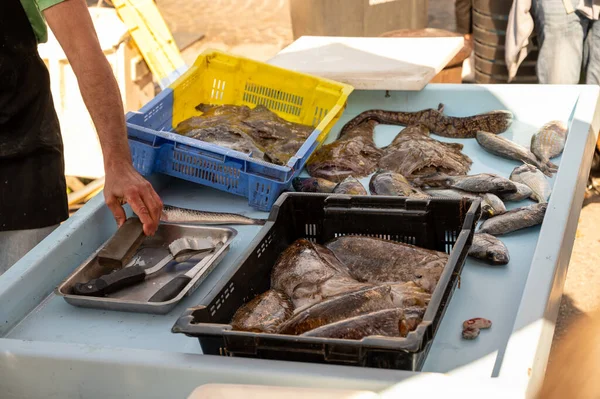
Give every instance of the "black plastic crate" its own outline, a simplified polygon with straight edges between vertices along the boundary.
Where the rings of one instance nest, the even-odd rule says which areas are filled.
[[[456,286],[471,244],[474,230],[481,213],[480,200],[427,199],[423,200],[398,197],[364,196],[355,197],[323,194],[284,193],[276,202],[269,216],[269,220],[244,254],[236,261],[236,265],[216,285],[200,305],[187,309],[172,328],[172,332],[198,338],[204,354],[348,365],[419,371],[422,367],[448,303]],[[371,236],[412,244],[422,247],[450,253],[449,260],[434,292],[421,324],[405,338],[368,337],[361,340],[346,340],[234,331],[229,322],[239,307],[270,288],[270,274],[277,257],[298,238],[306,238],[321,244],[335,237],[349,234]]]

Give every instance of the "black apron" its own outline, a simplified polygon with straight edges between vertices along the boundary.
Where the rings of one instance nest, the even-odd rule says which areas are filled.
[[[37,50],[37,41],[27,16],[19,0],[0,0],[0,231],[42,228],[60,223],[68,218],[67,192],[64,171],[63,146],[58,119],[54,108],[50,87],[49,73]]]

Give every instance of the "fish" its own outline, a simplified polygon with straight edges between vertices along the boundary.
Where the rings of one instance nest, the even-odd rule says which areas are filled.
[[[510,258],[508,249],[502,241],[492,235],[483,233],[475,233],[473,237],[472,244],[469,250],[468,255],[474,258],[483,260],[492,265],[505,265],[509,263]]]
[[[368,195],[366,190],[359,180],[349,175],[345,180],[341,182],[334,188],[333,193],[336,194],[361,195]]]
[[[190,209],[167,205],[164,205],[160,219],[161,222],[206,225],[264,225],[267,220],[265,219],[254,219],[238,214],[232,213],[203,211]]]
[[[380,310],[394,308],[394,304],[392,301],[390,286],[382,286],[370,287],[360,290],[339,295],[315,304],[301,312],[296,314],[279,327],[278,334],[294,335],[298,335],[322,326],[328,324],[349,318]]]
[[[213,128],[219,126],[230,126],[232,125],[239,126],[241,121],[250,115],[250,108],[246,106],[224,105],[218,105],[200,104],[195,109],[203,113],[201,115],[188,118],[178,123],[174,130],[177,134],[188,135],[192,131],[207,128]]]
[[[557,168],[557,166],[549,160],[561,154],[564,148],[567,138],[568,130],[565,124],[561,121],[550,121],[541,127],[541,128],[537,133],[532,136],[530,148],[532,153],[538,158],[541,163]]]
[[[516,143],[501,136],[498,136],[488,132],[482,131],[478,131],[476,137],[476,139],[480,146],[490,153],[504,158],[523,162],[534,165],[546,175],[550,177],[557,172],[556,168],[549,164],[540,162],[534,154],[528,149]]]
[[[270,161],[264,149],[257,145],[243,130],[239,129],[239,125],[231,124],[219,124],[219,125],[192,130],[187,133],[187,136],[195,139],[241,152],[249,156],[262,160]]]
[[[428,196],[420,190],[413,187],[404,176],[399,173],[384,171],[377,171],[371,178],[369,184],[369,190],[372,195],[395,196],[400,196],[420,198],[425,198]]]
[[[325,245],[347,268],[354,278],[361,282],[375,284],[388,283],[413,282],[431,294],[434,290],[448,261],[448,254],[423,248],[413,245],[378,238],[349,235],[335,238],[329,241]]]
[[[480,174],[461,176],[439,176],[414,179],[413,183],[418,186],[439,187],[454,188],[473,193],[491,193],[496,195],[506,193],[516,193],[517,189],[514,183],[508,179],[491,173],[480,173]]]
[[[485,220],[477,231],[479,233],[486,233],[495,236],[507,234],[519,230],[535,226],[540,224],[543,222],[548,203],[541,203],[513,209],[504,214]]]
[[[434,197],[456,199],[468,198],[471,199],[481,199],[481,203],[482,215],[486,217],[493,217],[505,213],[506,209],[505,205],[499,197],[493,194],[487,193],[472,193],[458,189],[447,188],[445,189],[425,189],[424,192],[429,196]]]
[[[395,306],[401,308],[416,306],[426,307],[431,299],[431,295],[429,292],[412,281],[407,282],[397,283],[389,283],[385,284],[391,288],[392,300]]]
[[[517,202],[530,198],[533,193],[531,189],[525,184],[512,180],[517,188],[517,193],[501,194],[500,193],[499,198],[504,201]]]
[[[387,171],[399,173],[410,181],[417,177],[429,176],[441,173],[447,175],[464,175],[468,173],[472,164],[472,160],[462,152],[463,145],[458,143],[449,143],[441,142],[430,137],[428,129],[422,125],[411,125],[403,129],[390,144],[382,149],[383,154],[378,162],[378,169]]]
[[[443,113],[444,104],[440,104],[437,109],[429,109],[413,112],[389,111],[378,109],[367,110],[361,113],[348,122],[342,129],[342,133],[366,121],[374,120],[381,124],[406,126],[419,124],[423,125],[433,133],[443,137],[454,138],[474,138],[477,131],[483,130],[493,133],[501,133],[506,131],[511,125],[514,118],[512,112],[505,110],[496,110],[465,117],[458,117],[448,116]]]
[[[393,308],[369,313],[328,324],[301,334],[300,336],[358,340],[370,336],[405,337],[409,332],[409,326],[405,319],[405,313],[403,309]]]
[[[298,239],[285,249],[278,257],[271,272],[271,288],[279,290],[285,293],[291,298],[295,308],[295,312],[299,312],[318,302],[342,293],[359,290],[374,285],[361,283],[354,278],[347,266],[338,259],[331,250],[322,245],[314,243],[306,239]]]
[[[350,176],[357,178],[364,178],[376,171],[378,162],[382,154],[382,150],[377,147],[374,142],[373,137],[374,130],[377,123],[373,121],[369,121],[364,124],[359,125],[342,135],[334,142],[324,145],[315,151],[308,161],[306,165],[307,170],[310,176],[326,179],[337,183],[341,182]]]
[[[304,192],[327,193],[332,193],[337,185],[338,184],[325,179],[312,177],[308,178],[301,178],[297,177],[292,180],[292,186],[296,192]]]
[[[522,166],[516,167],[510,175],[510,179],[517,182],[527,185],[532,190],[531,198],[540,203],[547,202],[551,194],[552,190],[550,184],[542,172],[532,165],[524,164]]]
[[[283,292],[275,290],[268,290],[240,307],[235,313],[230,323],[234,330],[267,333],[276,333],[282,323],[289,319],[293,313],[293,305],[291,299]]]

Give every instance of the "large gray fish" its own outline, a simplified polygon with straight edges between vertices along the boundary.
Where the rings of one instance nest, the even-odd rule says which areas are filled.
[[[341,182],[334,188],[333,193],[336,194],[361,195],[368,195],[366,190],[359,180],[349,175],[346,179]]]
[[[267,290],[239,308],[234,315],[230,323],[234,330],[271,333],[276,333],[282,323],[291,317],[293,313],[293,305],[290,299],[285,293],[275,290]]]
[[[474,234],[472,243],[468,255],[472,257],[486,261],[488,263],[495,265],[504,265],[508,263],[510,259],[509,253],[507,248],[502,241],[492,235],[483,233]]]
[[[553,166],[557,168],[557,166],[550,162],[550,159],[556,157],[562,153],[565,145],[568,132],[567,128],[562,121],[550,121],[543,126],[536,134],[532,136],[531,145],[531,151],[539,159],[541,163]]]
[[[506,208],[502,200],[496,195],[488,193],[483,194],[479,193],[472,193],[457,189],[426,189],[425,193],[433,197],[443,198],[458,199],[466,198],[473,199],[480,198],[482,202],[481,205],[483,216],[490,217],[496,216],[506,212]]]
[[[494,174],[486,173],[462,176],[443,176],[415,179],[414,184],[420,186],[453,188],[474,193],[490,193],[494,194],[513,193],[517,192],[517,189],[513,182],[503,177]]]
[[[232,213],[203,211],[177,207],[173,206],[164,205],[161,217],[161,222],[174,223],[208,225],[264,225],[267,221],[264,219],[254,219],[241,215]]]
[[[278,258],[271,272],[271,288],[279,290],[287,294],[293,301],[296,313],[316,303],[339,294],[365,288],[370,285],[363,283],[359,283],[350,272],[347,266],[340,261],[330,249],[305,239],[298,239],[282,252]]]
[[[503,137],[486,132],[481,131],[477,132],[476,139],[479,144],[486,150],[491,153],[505,158],[531,164],[537,167],[546,175],[550,177],[557,171],[556,167],[540,161],[537,158],[533,153],[526,148],[514,142]]]
[[[404,176],[398,173],[386,171],[379,171],[372,176],[369,183],[369,189],[372,195],[393,196],[400,196],[421,198],[425,198],[428,196],[420,190],[412,186]]]
[[[510,233],[518,230],[523,229],[541,224],[543,222],[548,203],[540,203],[524,207],[513,209],[502,215],[488,219],[480,226],[478,233],[486,233],[496,236]]]
[[[296,192],[302,192],[325,193],[332,193],[335,188],[337,183],[321,178],[309,177],[311,178],[303,178],[297,177],[292,180],[292,186]]]
[[[346,266],[353,277],[362,282],[375,284],[412,281],[419,286],[432,294],[448,260],[448,254],[411,245],[377,238],[357,236],[341,236],[330,241],[325,245]]]
[[[393,309],[388,309],[357,316],[322,326],[304,333],[302,336],[359,340],[366,337],[371,336],[404,337],[410,332],[410,328],[405,318],[405,312],[403,309],[395,308]]]
[[[510,178],[514,181],[525,184],[531,189],[532,193],[531,198],[541,203],[547,202],[551,194],[552,189],[548,181],[542,172],[534,166],[528,164],[524,164],[515,168],[511,174]]]
[[[395,307],[392,301],[391,290],[389,286],[383,285],[364,289],[339,295],[325,300],[314,305],[296,314],[279,327],[278,333],[285,334],[298,335],[324,325],[360,315]]]
[[[500,197],[503,201],[518,202],[530,198],[533,192],[527,185],[513,180],[513,182],[517,188],[517,192],[508,194],[501,194]]]

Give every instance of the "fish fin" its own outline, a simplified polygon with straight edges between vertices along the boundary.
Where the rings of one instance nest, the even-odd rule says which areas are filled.
[[[443,113],[445,108],[445,105],[443,103],[439,103],[437,111],[441,113]]]

